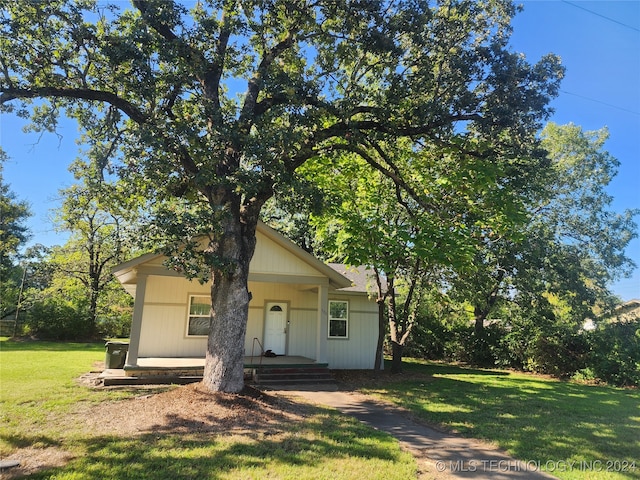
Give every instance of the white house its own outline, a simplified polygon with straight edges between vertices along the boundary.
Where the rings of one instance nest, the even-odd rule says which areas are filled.
[[[249,289],[252,294],[244,350],[245,357],[260,356],[263,350],[270,350],[280,356],[304,357],[333,369],[373,369],[378,332],[378,309],[374,299],[368,295],[364,270],[348,270],[342,265],[323,263],[265,224],[258,223],[256,251],[250,264]],[[209,324],[210,286],[191,281],[163,266],[164,258],[161,254],[147,254],[117,266],[112,272],[135,300],[129,349],[124,370],[133,371],[167,363],[167,359],[183,359],[183,364],[200,359],[204,362]]]

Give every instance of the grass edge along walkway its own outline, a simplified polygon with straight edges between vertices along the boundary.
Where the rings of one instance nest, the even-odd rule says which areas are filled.
[[[411,359],[405,361],[405,373],[393,381],[365,386],[359,390],[393,403],[410,411],[424,422],[492,443],[519,460],[533,462],[543,470],[563,479],[640,479],[640,390],[580,384],[529,374],[508,371],[475,369]]]

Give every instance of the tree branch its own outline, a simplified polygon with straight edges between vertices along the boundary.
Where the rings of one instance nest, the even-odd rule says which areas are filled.
[[[252,78],[248,81],[247,92],[240,116],[240,123],[247,132],[257,117],[257,111],[256,107],[258,97],[262,87],[262,80],[269,67],[277,57],[293,45],[295,41],[295,35],[290,31],[285,38],[264,55],[257,69]]]
[[[129,102],[110,92],[90,89],[80,89],[53,87],[45,87],[23,88],[0,87],[0,105],[16,99],[33,98],[70,98],[91,101],[99,101],[107,103],[115,107],[127,115],[130,119],[139,124],[144,124],[148,119],[147,115]]]
[[[148,8],[149,2],[145,0],[133,0],[132,2],[135,7],[139,10],[146,22],[148,22],[150,26],[164,38],[169,41],[173,41],[179,39],[179,38],[167,25],[162,23],[155,20],[150,13]]]
[[[162,38],[171,43],[179,45],[183,58],[188,62],[194,64],[194,74],[202,86],[205,98],[213,102],[213,112],[209,119],[209,129],[213,129],[213,123],[222,123],[220,96],[219,92],[228,42],[232,32],[231,24],[232,16],[226,13],[230,5],[225,4],[222,15],[221,23],[222,25],[215,49],[214,62],[208,61],[204,53],[191,45],[181,37],[175,34],[169,26],[155,18],[150,8],[150,3],[145,0],[133,0],[133,4],[138,9],[145,20]],[[170,100],[168,105],[172,106],[174,102]]]
[[[422,281],[420,274],[420,267],[422,262],[420,258],[416,258],[416,259],[409,277],[411,280],[408,292],[407,292],[403,308],[408,321],[410,308],[413,298],[418,282]]]
[[[372,131],[400,136],[410,137],[422,135],[433,132],[437,128],[450,124],[451,122],[468,121],[480,121],[483,117],[479,114],[472,113],[453,115],[439,121],[428,122],[422,125],[407,126],[390,124],[388,121],[380,120],[357,120],[349,122],[349,127],[354,130],[367,131]],[[374,110],[370,107],[360,107],[353,112],[355,113],[372,113]]]
[[[220,82],[222,77],[228,44],[232,31],[230,22],[233,15],[227,15],[227,1],[223,10],[221,21],[222,25],[216,46],[215,57],[215,61],[209,65],[201,81],[203,85],[205,96],[213,101],[214,109],[214,119],[209,118],[209,130],[212,131],[214,121],[220,124],[223,122],[221,110],[220,93]],[[203,56],[202,62],[207,62]]]

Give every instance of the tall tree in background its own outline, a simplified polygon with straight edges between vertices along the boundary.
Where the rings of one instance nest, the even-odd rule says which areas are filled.
[[[0,22],[0,102],[4,108],[32,118],[40,128],[55,129],[58,114],[74,116],[90,136],[111,145],[108,162],[156,207],[156,226],[174,266],[187,274],[211,280],[212,317],[203,382],[212,390],[236,392],[243,388],[243,348],[250,294],[247,288],[248,268],[256,243],[255,231],[260,210],[269,198],[296,187],[296,170],[307,161],[348,150],[388,177],[417,203],[428,205],[424,192],[411,186],[412,169],[400,168],[384,145],[395,145],[399,139],[475,157],[490,164],[498,157],[505,163],[526,162],[550,97],[556,94],[562,71],[557,58],[549,55],[533,66],[507,48],[514,5],[506,0],[428,2],[424,0],[391,1],[215,0],[196,2],[192,10],[177,2],[133,0],[130,10],[96,1],[4,2]]]
[[[542,132],[543,145],[552,161],[553,173],[557,181],[548,183],[550,200],[536,213],[533,227],[546,232],[554,244],[559,259],[551,264],[558,267],[552,270],[554,277],[549,281],[550,291],[562,297],[580,321],[593,313],[593,307],[612,296],[608,288],[614,281],[630,274],[636,265],[624,252],[630,241],[638,236],[638,226],[634,219],[640,214],[640,209],[618,212],[612,209],[613,198],[607,190],[619,167],[619,161],[605,150],[605,144],[610,136],[606,128],[594,131],[585,131],[578,126],[571,124],[560,126],[550,122]]]
[[[111,268],[133,254],[134,250],[132,243],[133,223],[141,205],[139,198],[125,191],[121,183],[105,181],[102,168],[96,169],[96,158],[87,162],[78,160],[73,164],[71,169],[77,181],[74,185],[60,191],[63,203],[56,213],[56,223],[59,230],[70,233],[69,239],[64,246],[53,249],[49,261],[54,264],[58,275],[62,274],[67,279],[75,279],[83,286],[88,295],[88,325],[86,330],[89,335],[97,334],[98,307],[100,298],[110,284],[116,282],[111,273]]]
[[[29,209],[26,202],[18,200],[15,195],[10,189],[10,185],[5,183],[3,177],[3,162],[7,160],[4,153],[0,148],[0,319],[15,312],[17,307],[21,280],[23,273],[22,269],[18,264],[18,257],[19,249],[28,240],[28,231],[24,223],[30,215]]]
[[[611,210],[612,197],[606,191],[608,185],[617,172],[619,162],[603,149],[609,133],[605,129],[587,132],[572,124],[561,126],[551,123],[542,131],[542,145],[548,153],[551,164],[548,170],[542,171],[528,199],[529,219],[516,241],[512,238],[482,239],[476,252],[475,269],[455,281],[458,297],[473,305],[477,335],[482,335],[484,322],[501,302],[516,300],[524,310],[533,311],[537,308],[550,310],[549,298],[553,298],[568,309],[575,325],[579,326],[588,317],[598,317],[597,307],[602,308],[611,297],[608,286],[616,279],[631,272],[634,263],[625,255],[625,247],[638,234],[634,217],[639,212],[629,210],[619,213]]]
[[[314,215],[313,221],[326,251],[351,265],[368,265],[376,272],[377,303],[386,303],[393,359],[392,372],[400,372],[403,350],[409,339],[425,290],[442,285],[444,274],[454,271],[460,274],[471,270],[476,239],[482,235],[511,238],[523,227],[525,205],[518,189],[499,188],[503,184],[545,168],[546,163],[532,158],[517,169],[511,161],[498,157],[489,162],[472,155],[433,146],[426,148],[407,142],[400,142],[393,149],[387,145],[385,151],[393,151],[394,163],[400,170],[413,172],[404,189],[382,172],[370,173],[367,162],[349,152],[336,159],[306,164],[300,171],[324,190],[325,206],[321,215]],[[381,153],[376,149],[360,153],[360,157],[369,155],[376,159]],[[406,192],[423,191],[420,203]],[[381,360],[379,342],[376,366]],[[384,333],[384,325],[380,326],[380,339]]]

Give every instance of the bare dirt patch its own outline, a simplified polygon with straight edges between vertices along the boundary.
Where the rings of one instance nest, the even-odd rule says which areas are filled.
[[[129,435],[155,432],[170,433],[222,433],[273,430],[280,422],[300,420],[308,408],[285,399],[269,395],[249,387],[239,394],[210,393],[201,383],[197,383],[171,389],[160,393],[145,393],[132,399],[104,403],[83,408],[73,414],[76,422],[82,422],[86,429],[101,435]]]
[[[47,447],[43,448],[35,447],[28,447],[20,449],[16,454],[10,456],[10,459],[14,459],[20,462],[20,466],[5,470],[0,472],[0,479],[7,480],[30,475],[44,469],[63,466],[74,457],[72,454],[58,447]]]

